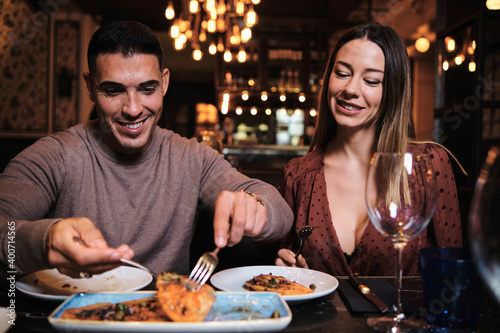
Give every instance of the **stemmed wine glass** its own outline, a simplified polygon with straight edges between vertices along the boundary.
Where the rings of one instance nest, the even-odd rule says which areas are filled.
[[[372,159],[366,189],[366,203],[369,218],[378,231],[393,243],[396,253],[396,301],[390,314],[382,317],[368,317],[367,325],[378,331],[389,332],[407,332],[425,328],[427,323],[405,317],[401,302],[402,254],[405,246],[426,228],[434,212],[436,205],[437,193],[435,176],[430,159],[426,154],[398,153],[375,153]]]
[[[499,303],[500,301],[500,208],[498,204],[500,197],[500,146],[493,146],[488,152],[473,193],[469,215],[470,238],[472,247],[472,253],[479,271],[482,276],[484,281],[490,288]]]

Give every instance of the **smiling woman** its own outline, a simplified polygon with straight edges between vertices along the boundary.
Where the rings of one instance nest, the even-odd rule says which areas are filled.
[[[276,263],[320,270],[336,276],[353,274],[386,276],[393,274],[393,248],[369,221],[365,204],[366,183],[371,160],[375,152],[403,153],[408,152],[425,153],[430,155],[440,191],[437,207],[442,207],[434,215],[431,226],[410,243],[406,253],[403,275],[418,275],[418,249],[429,245],[448,246],[462,246],[460,217],[453,173],[447,153],[439,146],[433,143],[416,142],[415,137],[411,105],[411,75],[408,55],[404,43],[392,28],[375,23],[368,23],[349,30],[342,35],[333,49],[325,70],[319,98],[318,117],[309,153],[302,157],[291,160],[285,169],[280,189],[285,199],[295,213],[295,224],[290,235],[282,244]],[[321,232],[313,233],[305,244],[302,254],[296,258],[293,251],[297,249],[297,233],[302,228],[311,225],[321,226]]]

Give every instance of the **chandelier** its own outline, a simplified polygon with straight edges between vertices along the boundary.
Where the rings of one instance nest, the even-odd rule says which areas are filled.
[[[224,54],[224,60],[228,62],[232,61],[234,51],[238,62],[246,62],[246,53],[245,46],[252,38],[252,29],[258,22],[258,18],[253,6],[259,4],[261,0],[181,0],[179,14],[177,15],[173,5],[173,0],[169,0],[165,13],[166,18],[173,21],[169,34],[174,41],[174,49],[179,50],[186,49],[188,43],[190,44],[193,59],[197,61],[202,60],[204,46],[208,45],[209,54],[214,55],[218,52]]]

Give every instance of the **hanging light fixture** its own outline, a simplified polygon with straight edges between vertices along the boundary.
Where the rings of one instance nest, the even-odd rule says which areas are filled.
[[[500,10],[500,0],[487,0],[486,3],[486,5],[487,9],[492,10]]]
[[[261,2],[258,0],[181,0],[181,6],[175,11],[172,0],[169,0],[165,13],[165,17],[173,22],[171,27],[170,34],[174,41],[175,48],[178,50],[184,49],[188,41],[194,51],[197,47],[200,51],[205,47],[210,47],[209,53],[214,55],[214,45],[216,45],[216,52],[225,53],[225,60],[229,59],[231,48],[241,49],[241,44],[246,43],[252,38],[252,33],[251,28],[258,23],[258,16],[253,7]],[[177,41],[183,35],[186,41]],[[236,58],[239,60],[244,59],[241,52],[241,56]],[[193,51],[193,56],[201,54]]]
[[[168,4],[165,11],[165,16],[167,20],[171,20],[175,17],[175,13],[173,5],[172,0],[170,0],[168,3]]]
[[[430,47],[430,43],[428,39],[425,37],[419,37],[415,42],[415,47],[418,52],[423,53],[427,52],[428,51]]]

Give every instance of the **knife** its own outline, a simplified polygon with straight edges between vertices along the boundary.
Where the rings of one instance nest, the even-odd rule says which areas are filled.
[[[351,275],[350,273],[349,279],[350,283],[362,294],[372,303],[378,308],[380,312],[385,313],[388,309],[387,305],[374,293],[371,291],[369,287],[360,280],[357,274],[352,273]]]

